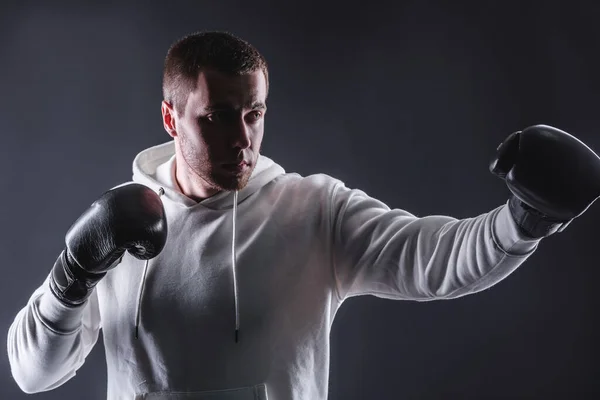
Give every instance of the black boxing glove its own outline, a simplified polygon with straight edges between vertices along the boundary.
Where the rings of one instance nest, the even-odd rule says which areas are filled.
[[[50,275],[50,290],[63,304],[73,307],[83,304],[90,295],[98,282],[105,276],[108,271],[116,266],[126,250],[138,259],[151,259],[161,252],[165,244],[167,236],[167,223],[162,202],[157,194],[146,186],[134,183],[118,187],[106,192],[85,211],[70,228],[66,235],[66,246],[55,263]]]
[[[563,131],[547,125],[535,125],[513,133],[497,148],[497,153],[490,165],[490,171],[505,181],[511,193],[509,207],[512,216],[522,232],[528,237],[536,239],[546,237],[558,231],[562,231],[571,221],[582,214],[600,195],[600,158],[588,147],[578,139]]]

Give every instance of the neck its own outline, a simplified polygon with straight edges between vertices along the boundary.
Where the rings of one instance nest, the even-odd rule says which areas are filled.
[[[175,172],[176,183],[183,194],[195,201],[199,202],[214,195],[219,192],[219,190],[207,184],[201,177],[189,170],[189,167],[181,157],[176,157]]]

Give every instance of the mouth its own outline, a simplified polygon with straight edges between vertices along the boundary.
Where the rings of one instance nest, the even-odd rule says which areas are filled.
[[[226,164],[222,164],[221,166],[224,170],[228,172],[236,175],[240,174],[246,170],[249,166],[247,162],[246,161],[243,161],[239,162]]]

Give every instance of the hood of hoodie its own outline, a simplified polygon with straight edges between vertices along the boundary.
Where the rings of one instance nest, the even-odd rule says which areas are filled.
[[[179,188],[175,178],[175,145],[173,139],[171,141],[150,147],[140,152],[133,161],[133,181],[147,186],[158,192],[162,188],[164,192],[162,196],[183,207],[192,207],[201,206],[213,209],[220,209],[233,208],[235,191],[222,191],[208,198],[198,202],[184,195]],[[271,159],[263,155],[259,155],[257,162],[247,185],[237,192],[237,201],[240,202],[280,175],[285,174],[285,170]]]

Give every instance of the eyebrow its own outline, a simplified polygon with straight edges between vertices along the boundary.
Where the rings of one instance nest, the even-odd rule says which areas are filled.
[[[204,107],[204,112],[210,112],[236,109],[229,103],[215,103]],[[264,102],[260,101],[255,101],[244,106],[251,109],[258,109],[265,110],[266,106]]]

